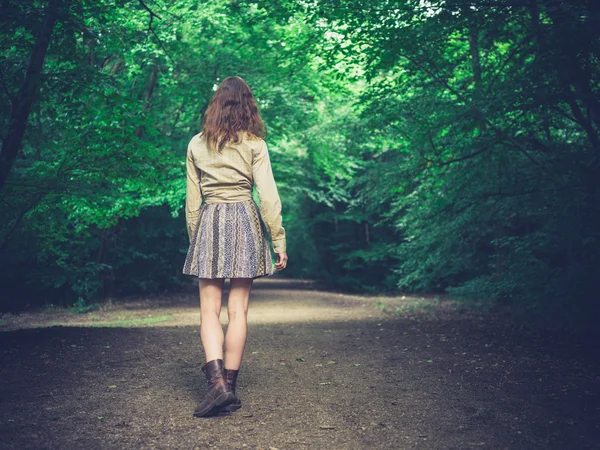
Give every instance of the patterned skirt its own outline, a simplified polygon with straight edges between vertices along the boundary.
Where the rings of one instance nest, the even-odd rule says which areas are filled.
[[[231,203],[203,204],[200,209],[197,226],[192,238],[183,269],[183,273],[201,278],[256,278],[272,274],[273,270],[271,254],[269,244],[266,238],[266,230],[256,205],[253,200]]]

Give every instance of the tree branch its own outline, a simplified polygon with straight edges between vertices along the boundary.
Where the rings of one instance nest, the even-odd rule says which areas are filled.
[[[152,25],[153,18],[155,17],[160,20],[162,20],[160,16],[159,16],[151,10],[143,0],[138,0],[143,7],[143,8],[147,10],[150,16],[149,26],[149,30],[151,29]]]

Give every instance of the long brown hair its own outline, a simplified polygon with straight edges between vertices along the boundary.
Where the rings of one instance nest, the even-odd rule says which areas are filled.
[[[227,142],[238,143],[242,140],[242,133],[248,133],[256,137],[263,138],[266,134],[266,129],[259,112],[257,103],[249,86],[241,77],[234,76],[225,78],[216,91],[204,115],[202,123],[202,131],[209,147],[221,151]]]

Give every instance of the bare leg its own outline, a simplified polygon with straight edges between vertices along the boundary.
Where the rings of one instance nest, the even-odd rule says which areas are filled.
[[[247,333],[247,317],[249,297],[253,281],[253,278],[232,278],[230,281],[230,291],[228,301],[228,325],[225,340],[225,368],[229,370],[238,370],[240,366],[246,341]]]
[[[223,329],[219,320],[221,305],[222,292],[224,281],[223,279],[199,279],[201,319],[201,338],[204,349],[207,362],[217,359],[223,359],[223,350],[224,336]]]

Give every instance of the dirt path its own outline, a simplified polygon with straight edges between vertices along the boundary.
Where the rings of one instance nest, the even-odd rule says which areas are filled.
[[[281,280],[257,282],[252,295],[250,336],[239,385],[243,408],[235,414],[207,419],[192,418],[192,411],[205,386],[200,371],[203,360],[199,345],[197,297],[194,289],[187,295],[154,302],[128,302],[90,317],[56,312],[5,319],[0,337],[0,447],[19,449],[170,448],[267,449],[481,449],[600,449],[600,367],[598,346],[578,336],[522,330],[495,316],[446,312],[421,316],[400,316],[383,312],[366,299],[310,290],[310,286],[292,286]],[[23,324],[66,323],[77,326],[9,330]],[[165,320],[140,320],[149,315]],[[127,323],[147,326],[123,328]]]

